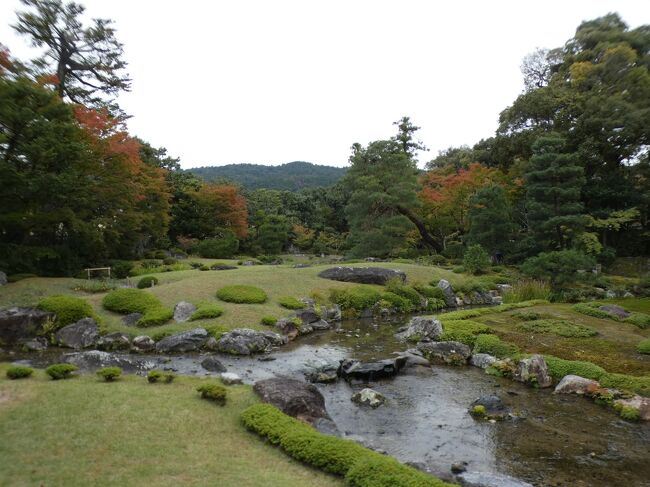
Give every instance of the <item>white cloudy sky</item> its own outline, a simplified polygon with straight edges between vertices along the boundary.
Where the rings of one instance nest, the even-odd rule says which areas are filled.
[[[558,47],[572,36],[579,22],[617,10],[631,27],[650,23],[650,9],[644,0],[457,1],[361,0],[296,1],[84,0],[89,16],[113,18],[125,50],[133,83],[132,91],[119,97],[120,105],[133,117],[129,123],[130,131],[157,146],[164,146],[187,167],[245,162],[275,164],[298,160],[341,166],[346,165],[351,144],[389,137],[393,132],[392,122],[407,114],[421,128],[420,136],[432,151],[420,157],[423,162],[447,146],[473,143],[494,133],[498,115],[523,88],[519,66],[524,55],[538,47]],[[19,0],[1,0],[0,5],[0,40],[20,59],[30,56],[26,40],[15,36],[8,24],[14,21]]]

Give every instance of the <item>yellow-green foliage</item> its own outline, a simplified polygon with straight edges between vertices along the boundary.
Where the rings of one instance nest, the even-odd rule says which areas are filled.
[[[293,309],[291,310],[301,309],[305,308],[305,304],[301,302],[297,299],[293,297],[289,296],[283,296],[278,299],[278,303],[283,307],[287,309]]]
[[[478,317],[489,314],[502,313],[516,309],[530,307],[543,304],[548,304],[548,300],[541,300],[537,299],[533,300],[515,303],[502,304],[497,306],[477,308],[466,310],[461,310],[450,312],[439,316],[442,318],[449,320],[461,320]]]
[[[6,377],[13,380],[30,377],[34,371],[31,367],[16,365],[8,368],[6,372]]]
[[[154,369],[154,370],[149,371],[147,375],[147,379],[149,383],[156,383],[162,380],[166,383],[171,383],[176,378],[176,374],[169,372],[163,372],[159,370]]]
[[[78,321],[87,317],[91,317],[98,320],[90,304],[83,299],[67,295],[52,295],[41,300],[38,304],[38,308],[47,311],[55,313],[56,317],[54,326],[49,328],[48,331],[55,331],[62,327]]]
[[[641,329],[645,329],[650,327],[650,315],[642,313],[632,313],[631,315],[623,320],[625,323],[629,323],[634,325]]]
[[[277,317],[268,315],[267,316],[263,316],[261,319],[261,324],[265,325],[266,326],[274,326],[278,320]]]
[[[598,380],[607,373],[603,368],[590,362],[582,361],[574,361],[562,359],[551,355],[544,355],[544,358],[547,365],[549,373],[553,379],[558,380],[562,379],[565,375],[577,375],[589,379]]]
[[[343,310],[355,310],[360,311],[371,307],[381,299],[381,293],[376,289],[372,287],[363,285],[351,287],[343,289],[334,289],[330,290],[330,301],[339,305],[340,305]]]
[[[141,313],[145,313],[149,310],[162,307],[160,301],[152,294],[144,290],[128,288],[121,288],[110,292],[105,296],[102,302],[104,308],[111,311],[124,314],[137,312]]]
[[[246,428],[266,438],[273,444],[278,445],[289,455],[297,460],[331,473],[345,476],[350,485],[356,487],[442,487],[450,485],[400,463],[394,459],[372,451],[352,441],[322,434],[306,424],[284,414],[270,404],[255,404],[241,413],[241,420]]]
[[[196,390],[201,393],[201,398],[212,401],[222,406],[225,405],[227,397],[227,392],[225,388],[221,385],[212,383],[207,383],[209,384],[204,384],[198,387]]]
[[[564,337],[571,337],[575,338],[590,337],[594,336],[598,334],[594,329],[581,325],[575,324],[567,320],[553,319],[539,319],[524,322],[518,325],[517,329],[525,332],[541,334],[552,334]]]
[[[390,279],[386,285],[386,290],[399,296],[407,300],[410,304],[412,309],[415,310],[420,309],[423,300],[422,297],[417,290],[413,287],[402,283],[401,279]]]
[[[381,294],[381,299],[380,301],[381,305],[385,305],[386,307],[395,308],[402,312],[408,312],[413,311],[412,305],[407,299],[392,292],[385,292]]]
[[[513,357],[519,353],[518,349],[515,345],[502,341],[498,336],[489,334],[481,334],[476,337],[474,344],[474,353],[487,353],[496,357],[501,358]]]
[[[623,407],[620,411],[620,417],[625,420],[635,422],[640,421],[641,418],[638,410],[632,407]]]
[[[599,380],[602,386],[621,390],[636,393],[643,396],[650,397],[650,376],[633,376],[625,374],[611,373],[605,373]]]
[[[650,338],[647,338],[638,343],[637,348],[638,352],[644,354],[650,354]]]
[[[203,319],[217,318],[223,314],[223,308],[222,308],[216,304],[208,303],[198,304],[196,311],[190,316],[190,321],[193,321]]]
[[[122,369],[118,367],[106,367],[97,371],[96,374],[107,382],[111,382],[120,377],[122,373]]]
[[[158,307],[147,310],[141,318],[137,322],[137,326],[142,327],[150,327],[162,325],[164,324],[173,318],[173,310],[166,308],[162,307]]]
[[[604,304],[597,302],[593,302],[591,303],[578,303],[573,306],[572,309],[577,312],[586,315],[598,318],[605,319],[612,319],[618,321],[617,317],[598,308]]]
[[[503,299],[504,303],[516,303],[524,301],[528,301],[537,299],[548,300],[550,299],[552,293],[550,284],[546,281],[531,279],[517,281],[511,285],[503,294]]]
[[[74,371],[78,370],[78,367],[72,364],[64,363],[54,364],[46,368],[45,372],[54,380],[68,379]]]
[[[440,341],[457,341],[469,345],[470,347],[474,346],[477,335],[490,333],[491,329],[487,325],[469,320],[443,320],[443,333]]]
[[[242,304],[240,303],[257,304],[264,303],[267,299],[266,293],[261,289],[253,286],[245,285],[232,285],[230,286],[225,286],[217,291],[217,297],[222,300],[228,302]]]

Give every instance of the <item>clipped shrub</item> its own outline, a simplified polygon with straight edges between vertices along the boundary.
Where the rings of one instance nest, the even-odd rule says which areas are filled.
[[[150,383],[156,383],[160,381],[164,381],[166,383],[171,383],[176,378],[176,374],[169,372],[164,372],[155,369],[148,372],[147,377],[147,381]]]
[[[123,279],[129,276],[134,266],[134,262],[123,260],[114,260],[109,262],[109,266],[111,267],[111,276],[118,279]]]
[[[647,338],[638,343],[637,347],[637,351],[640,353],[645,354],[650,354],[650,338]]]
[[[217,318],[223,314],[223,308],[222,308],[216,304],[205,303],[198,306],[196,310],[190,317],[190,321],[193,321],[203,319]]]
[[[201,271],[209,271],[211,270],[209,266],[205,264],[204,264],[199,267],[200,272]]]
[[[485,324],[469,320],[445,320],[443,315],[443,333],[440,339],[442,341],[455,341],[463,343],[471,347],[474,346],[478,335],[491,333],[491,329]]]
[[[558,380],[562,379],[565,375],[577,375],[588,379],[599,380],[606,374],[606,371],[601,367],[590,362],[582,361],[574,361],[562,359],[551,355],[543,355],[548,368],[549,373],[553,379]]]
[[[193,269],[198,269],[202,267],[204,265],[199,262],[194,261],[190,262],[187,264]]]
[[[67,379],[73,375],[71,374],[79,368],[73,364],[63,363],[59,364],[54,364],[50,366],[45,369],[46,374],[50,376],[54,380],[58,380]]]
[[[152,308],[145,311],[142,317],[136,323],[138,327],[150,327],[162,325],[164,324],[173,318],[174,313],[172,309],[161,307],[155,307],[157,308]]]
[[[484,273],[489,269],[491,262],[490,256],[480,244],[476,244],[468,247],[463,257],[463,266],[468,272],[474,275]]]
[[[268,316],[263,316],[261,320],[261,324],[267,326],[274,326],[276,323],[278,319],[274,316],[266,315]]]
[[[372,287],[364,285],[357,285],[359,286],[350,287],[343,289],[334,289],[330,290],[330,301],[339,305],[343,310],[355,310],[360,311],[371,307],[381,299],[381,293],[376,289]]]
[[[14,380],[24,378],[28,378],[33,374],[34,370],[30,367],[18,365],[14,365],[9,367],[6,372],[7,378]]]
[[[231,286],[226,286],[218,290],[216,294],[218,298],[226,302],[236,303],[259,304],[264,303],[267,299],[266,293],[261,289],[253,286],[243,285],[229,285]]]
[[[388,455],[375,454],[369,455],[365,455],[352,465],[346,474],[345,478],[351,487],[442,487],[446,486],[451,487],[451,484],[448,484],[430,475],[403,464]]]
[[[641,329],[645,329],[650,327],[650,315],[634,312],[628,317],[622,320],[623,322],[632,324],[637,327]]]
[[[122,369],[118,367],[106,367],[97,371],[96,374],[107,382],[111,382],[120,377],[122,373]]]
[[[65,326],[76,322],[87,317],[91,317],[99,321],[92,308],[88,302],[81,298],[65,295],[53,295],[43,299],[38,303],[37,307],[42,310],[53,312],[56,316],[53,327],[47,330],[53,332]]]
[[[305,304],[301,302],[297,299],[293,297],[289,296],[283,296],[278,299],[278,303],[283,307],[287,309],[296,310],[305,308]]]
[[[597,331],[586,326],[575,324],[567,320],[553,319],[540,319],[525,322],[517,326],[518,330],[532,333],[547,334],[552,334],[564,337],[577,338],[591,337],[597,335]]]
[[[502,341],[498,336],[490,334],[481,334],[476,337],[474,344],[474,353],[487,353],[498,358],[505,358],[512,357],[519,353],[518,349],[515,345]]]
[[[466,272],[466,270],[464,266],[455,266],[452,268],[452,272],[456,274],[461,274]]]
[[[218,340],[224,334],[231,330],[231,329],[224,325],[218,324],[210,326],[208,326],[204,327],[210,336],[211,336]]]
[[[392,292],[385,292],[381,294],[381,298],[379,302],[383,307],[390,308],[395,308],[401,312],[406,313],[413,311],[413,306],[407,299]]]
[[[207,384],[200,385],[196,390],[201,394],[201,398],[212,401],[222,406],[225,405],[227,396],[227,390],[222,386],[218,384],[211,383]]]
[[[144,276],[138,281],[137,288],[139,289],[143,289],[153,287],[153,286],[158,284],[159,282],[158,278],[154,276]]]
[[[102,302],[104,308],[111,311],[125,314],[138,312],[141,313],[146,313],[148,310],[161,307],[160,301],[150,293],[143,290],[127,288],[121,288],[110,292],[104,298]]]
[[[445,298],[444,291],[436,285],[427,285],[416,283],[412,287],[421,295],[428,299],[435,299],[444,300]]]
[[[404,298],[409,301],[411,305],[411,309],[416,310],[420,309],[422,306],[422,297],[414,287],[407,285],[403,284],[400,279],[392,279],[387,282],[386,286],[386,290]]]
[[[503,303],[516,303],[518,302],[539,299],[550,300],[552,292],[550,284],[546,281],[535,279],[526,279],[524,280],[520,280],[512,284],[511,287],[503,292]]]

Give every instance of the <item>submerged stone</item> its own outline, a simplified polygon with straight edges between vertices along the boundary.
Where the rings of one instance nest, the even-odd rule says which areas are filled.
[[[471,349],[466,345],[462,343],[453,341],[445,342],[421,342],[417,344],[417,347],[422,353],[427,360],[433,364],[458,365],[465,365],[471,355]]]
[[[351,398],[352,402],[354,402],[360,405],[364,405],[372,407],[374,409],[385,403],[385,397],[378,392],[370,388],[365,388],[360,391],[353,394]]]

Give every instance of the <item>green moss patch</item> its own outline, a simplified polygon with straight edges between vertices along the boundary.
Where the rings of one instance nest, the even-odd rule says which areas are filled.
[[[597,331],[586,326],[575,324],[567,320],[555,319],[540,319],[526,322],[518,325],[517,329],[524,332],[542,334],[552,334],[564,337],[571,337],[575,338],[586,337],[591,337],[597,335]]]
[[[469,345],[470,347],[474,346],[478,335],[483,334],[487,334],[491,332],[490,327],[484,324],[469,320],[443,320],[443,333],[440,341],[457,341]]]
[[[53,295],[43,299],[39,302],[37,308],[54,313],[56,316],[54,324],[48,331],[55,331],[62,327],[76,322],[87,317],[91,317],[99,321],[90,304],[83,299],[72,296],[64,295]]]
[[[209,319],[216,318],[222,315],[224,311],[219,305],[210,303],[206,303],[202,304],[199,304],[196,310],[190,317],[190,321],[205,319]]]
[[[301,302],[297,299],[293,297],[289,296],[283,296],[278,299],[278,303],[284,308],[294,310],[301,309],[305,308],[305,304]]]
[[[110,292],[105,296],[102,302],[103,307],[110,311],[126,314],[138,312],[143,314],[152,309],[163,307],[160,302],[153,294],[143,290],[128,288],[121,288]]]
[[[637,346],[637,350],[639,353],[646,354],[650,354],[650,338],[649,338],[642,340]]]
[[[217,291],[217,297],[226,302],[236,303],[240,304],[244,303],[251,304],[259,304],[264,303],[267,299],[267,294],[261,289],[253,286],[245,285],[232,285],[223,287]]]
[[[474,344],[474,353],[487,353],[498,358],[506,358],[515,356],[519,353],[519,349],[515,345],[502,341],[498,336],[490,334],[481,334],[476,337]]]

